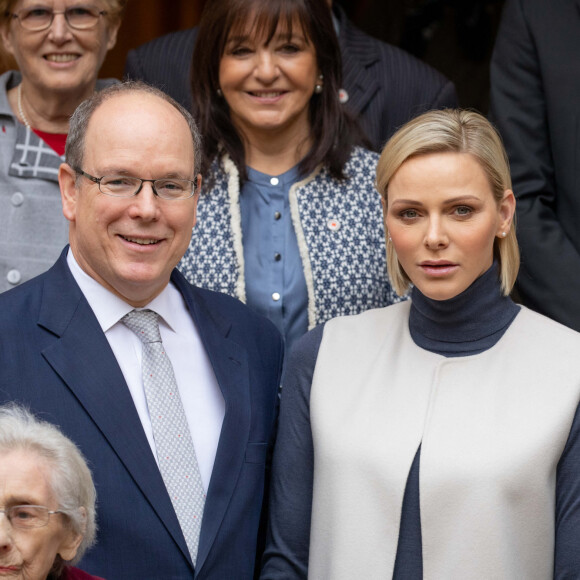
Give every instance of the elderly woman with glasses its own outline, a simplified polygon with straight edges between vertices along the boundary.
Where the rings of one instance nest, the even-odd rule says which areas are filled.
[[[96,494],[90,471],[78,448],[52,424],[38,420],[23,408],[16,406],[0,406],[0,578],[35,580],[99,580],[69,564],[80,561],[83,554],[94,542],[96,532],[95,515]]]
[[[17,64],[19,71],[7,71],[0,78],[0,292],[7,290],[43,272],[51,266],[68,240],[68,222],[63,218],[57,176],[64,150],[70,116],[79,104],[95,91],[111,84],[113,80],[97,80],[98,73],[107,52],[114,46],[126,0],[88,0],[81,4],[72,0],[0,0],[0,31],[4,50]]]

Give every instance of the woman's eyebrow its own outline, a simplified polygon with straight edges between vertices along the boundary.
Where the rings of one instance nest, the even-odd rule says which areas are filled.
[[[425,205],[423,203],[417,200],[409,199],[397,199],[392,202],[393,207],[394,206],[399,204],[403,205],[410,204],[421,206]]]

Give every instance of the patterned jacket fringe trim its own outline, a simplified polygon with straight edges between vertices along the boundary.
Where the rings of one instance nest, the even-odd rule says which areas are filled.
[[[222,162],[224,170],[228,178],[228,194],[230,202],[231,222],[234,249],[239,266],[238,278],[236,282],[236,297],[246,304],[245,269],[244,255],[243,248],[241,211],[240,206],[240,183],[238,170],[231,158],[227,154],[222,157]]]
[[[292,185],[289,191],[289,200],[291,216],[292,221],[296,235],[306,283],[308,298],[308,330],[313,329],[317,324],[317,318],[315,304],[314,279],[306,240],[300,219],[298,203],[298,190],[310,182],[319,174],[322,169],[322,165],[319,165],[312,173],[303,180]]]

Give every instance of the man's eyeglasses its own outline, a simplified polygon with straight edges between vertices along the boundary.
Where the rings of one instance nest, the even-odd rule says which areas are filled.
[[[20,10],[15,13],[6,12],[6,15],[18,20],[21,26],[28,31],[42,31],[48,29],[51,25],[56,14],[63,14],[67,23],[71,28],[79,30],[85,30],[93,28],[97,23],[100,16],[108,14],[106,11],[100,10],[93,6],[82,6],[79,5],[70,7],[63,11],[54,11],[49,7],[37,6]]]
[[[154,193],[158,198],[169,200],[182,200],[190,198],[194,195],[196,182],[191,180],[172,178],[168,178],[152,180],[126,176],[116,175],[108,175],[98,178],[95,177],[78,168],[72,168],[79,174],[99,185],[99,189],[102,193],[110,196],[123,198],[135,196],[140,192],[145,182],[150,182]]]
[[[18,505],[7,508],[0,509],[0,513],[4,513],[7,518],[13,527],[17,528],[26,529],[37,528],[46,526],[49,522],[50,515],[58,513],[64,513],[60,510],[49,510],[46,506],[28,505]]]

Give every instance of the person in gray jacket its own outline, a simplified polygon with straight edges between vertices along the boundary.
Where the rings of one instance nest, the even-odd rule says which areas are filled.
[[[68,222],[63,216],[57,174],[63,158],[69,118],[77,106],[94,92],[112,84],[114,80],[96,80],[99,70],[107,53],[115,44],[126,0],[106,0],[88,7],[68,6],[63,12],[51,10],[52,3],[43,7],[15,0],[0,0],[0,32],[4,50],[14,57],[20,71],[6,71],[0,78],[0,292],[10,289],[47,270],[56,260],[68,240]]]

